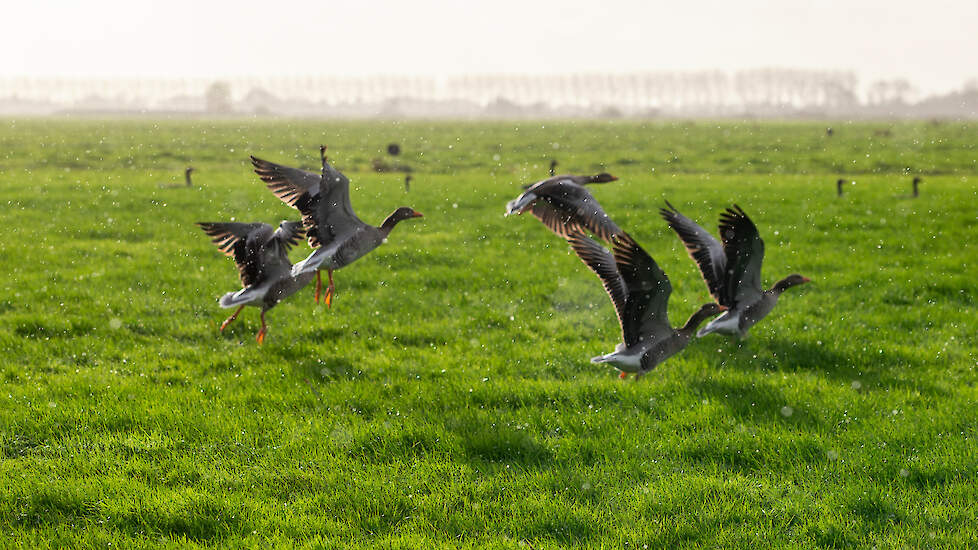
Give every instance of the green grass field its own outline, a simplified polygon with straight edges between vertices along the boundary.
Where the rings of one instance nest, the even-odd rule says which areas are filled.
[[[832,123],[836,135],[827,138],[824,123],[371,123],[16,120],[0,126],[0,403],[0,547],[17,547],[428,547],[757,548],[961,548],[978,546],[978,391],[975,387],[978,244],[978,135],[973,124]],[[741,344],[715,335],[701,339],[636,383],[587,360],[612,350],[619,337],[614,311],[596,279],[562,242],[530,216],[503,218],[504,205],[526,183],[543,177],[553,156],[563,172],[610,171],[622,180],[593,190],[605,209],[648,250],[673,280],[672,323],[679,324],[708,297],[694,265],[656,211],[665,198],[712,230],[721,209],[736,201],[755,220],[766,242],[765,285],[795,270],[814,280],[785,294],[776,310]],[[426,215],[400,224],[384,247],[336,274],[337,294],[332,310],[314,304],[311,286],[270,312],[267,344],[257,346],[258,311],[250,308],[222,335],[217,296],[237,288],[236,271],[193,223],[197,221],[277,221],[295,217],[250,171],[248,154],[315,170],[320,142],[352,180],[353,205],[365,221],[378,224],[395,206],[410,205]],[[417,173],[408,194],[399,175],[370,173],[370,162],[394,140]],[[161,187],[180,182],[186,165],[197,167],[194,189]],[[922,175],[921,198],[909,199],[911,175]],[[853,180],[842,199],[834,197],[837,177]],[[294,262],[309,253],[304,244],[292,252]]]

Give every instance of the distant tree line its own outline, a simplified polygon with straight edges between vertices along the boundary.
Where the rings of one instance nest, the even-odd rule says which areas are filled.
[[[646,116],[811,115],[913,114],[912,106],[928,104],[932,110],[950,109],[949,116],[975,117],[975,105],[971,97],[978,93],[978,80],[968,81],[958,93],[965,101],[940,101],[942,97],[922,98],[907,79],[879,80],[862,88],[853,72],[771,68],[734,72],[712,71],[615,74],[523,75],[478,75],[444,78],[419,76],[238,78],[216,80],[200,79],[0,79],[0,112],[37,111],[107,112],[152,111],[221,114],[240,113],[268,115],[357,116]]]

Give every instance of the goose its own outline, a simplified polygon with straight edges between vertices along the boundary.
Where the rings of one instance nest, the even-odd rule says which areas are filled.
[[[837,189],[837,196],[839,197],[843,196],[843,188],[845,181],[846,180],[839,178],[836,183]]]
[[[741,208],[735,204],[720,215],[719,231],[723,244],[693,221],[679,213],[677,209],[667,201],[667,208],[660,208],[660,214],[677,234],[699,269],[710,293],[719,304],[728,308],[724,314],[713,320],[697,333],[698,338],[714,332],[745,338],[750,328],[771,312],[781,294],[790,287],[810,282],[810,279],[799,274],[792,274],[780,280],[769,290],[763,290],[761,284],[761,270],[764,254],[764,244],[755,225]]]
[[[405,192],[409,192],[410,190],[410,183],[413,178],[411,174],[407,174],[404,180],[404,184]]]
[[[617,345],[614,352],[591,358],[592,363],[607,363],[619,370],[622,379],[632,372],[639,378],[667,359],[683,350],[691,339],[695,330],[704,320],[727,309],[715,303],[704,304],[690,316],[683,326],[674,329],[668,322],[667,307],[672,288],[668,277],[648,254],[625,232],[613,236],[613,254],[591,239],[578,232],[572,232],[567,240],[577,255],[600,279],[615,308],[622,332],[622,342]]]
[[[919,191],[918,187],[922,180],[919,176],[915,176],[912,181],[912,196],[915,198],[919,197]]]
[[[558,162],[554,159],[550,160],[549,175],[552,177],[556,175],[556,168],[558,164]]]
[[[606,172],[591,176],[565,175],[555,176],[538,182],[527,187],[524,193],[517,198],[507,203],[506,215],[519,214],[531,209],[534,215],[557,235],[566,238],[574,231],[581,232],[588,231],[607,241],[621,230],[607,215],[584,185],[610,182],[619,179]]]
[[[395,210],[377,227],[366,224],[357,217],[351,206],[349,192],[349,179],[334,167],[328,164],[324,145],[320,149],[322,164],[322,175],[265,161],[256,157],[251,157],[254,170],[271,191],[282,201],[300,212],[309,244],[316,249],[305,259],[292,266],[292,274],[295,278],[302,274],[315,272],[317,281],[315,299],[318,304],[322,286],[320,270],[327,269],[329,284],[323,296],[324,303],[330,308],[335,290],[332,272],[348,265],[384,243],[393,228],[401,221],[424,216],[410,207],[400,207]]]
[[[160,183],[158,187],[165,188],[169,188],[192,187],[191,174],[196,170],[192,167],[187,167],[184,172],[185,180],[184,184],[168,183]]]
[[[215,222],[197,222],[198,226],[211,238],[213,243],[226,255],[233,258],[238,268],[243,288],[236,292],[228,292],[218,300],[222,308],[238,308],[220,326],[221,332],[234,320],[245,306],[261,307],[261,328],[256,337],[259,344],[263,344],[267,329],[265,314],[278,303],[299,290],[311,281],[312,273],[295,275],[290,274],[292,266],[286,252],[299,241],[303,234],[302,221],[282,221],[277,230],[265,223]]]

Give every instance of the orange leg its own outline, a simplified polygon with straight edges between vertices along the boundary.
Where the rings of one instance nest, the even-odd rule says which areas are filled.
[[[623,371],[621,373],[620,371],[619,378],[622,379],[628,378],[627,377],[627,373]]]
[[[332,270],[330,269],[328,270],[329,284],[324,295],[324,301],[330,309],[332,300],[335,290],[334,284],[332,276]]]
[[[220,327],[220,331],[222,331],[232,322],[233,322],[245,306],[242,305],[229,317],[222,323]]]
[[[267,333],[267,326],[265,320],[265,312],[264,309],[261,313],[261,327],[256,337],[257,342],[261,345],[262,344]]]
[[[318,305],[322,287],[320,271],[317,270],[316,275],[317,279],[315,293],[315,300]]]

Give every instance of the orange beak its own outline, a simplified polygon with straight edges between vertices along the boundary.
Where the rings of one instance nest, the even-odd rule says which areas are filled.
[[[806,283],[811,282],[811,279],[807,277],[803,277],[803,282]]]
[[[413,211],[412,217],[423,217],[423,214],[419,213],[421,212]]]
[[[726,311],[730,309],[726,306],[719,305],[719,311]]]

